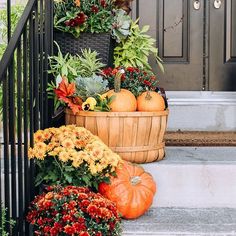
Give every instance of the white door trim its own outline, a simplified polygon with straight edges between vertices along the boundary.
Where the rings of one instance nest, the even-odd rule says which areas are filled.
[[[236,92],[222,92],[202,91],[166,91],[166,93],[168,100],[169,105],[205,105],[203,104],[210,105],[236,105]]]

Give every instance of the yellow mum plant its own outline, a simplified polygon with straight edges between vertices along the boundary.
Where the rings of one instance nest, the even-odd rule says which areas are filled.
[[[110,149],[96,136],[95,136],[89,131],[82,127],[78,127],[74,125],[69,125],[67,126],[62,126],[59,128],[50,128],[43,130],[38,130],[34,135],[34,147],[29,149],[28,153],[29,159],[34,159],[37,167],[36,185],[44,184],[49,185],[53,185],[57,184],[64,185],[70,185],[85,186],[97,189],[99,182],[109,182],[109,175],[115,175],[115,169],[121,160],[121,158]]]

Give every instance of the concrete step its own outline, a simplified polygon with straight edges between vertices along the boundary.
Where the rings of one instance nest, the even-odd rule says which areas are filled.
[[[137,235],[147,236],[151,235],[160,236],[170,236],[174,235],[179,236],[203,236],[229,236],[236,235],[236,209],[226,208],[204,208],[200,209],[194,208],[153,208],[144,215],[138,219],[130,221],[123,221],[123,236],[133,235]]]
[[[236,92],[223,92],[201,91],[167,91],[166,93],[168,100],[170,111],[167,130],[172,131],[181,130],[186,131],[236,131]]]
[[[163,161],[146,164],[143,164],[144,169],[152,174],[157,184],[157,192],[154,199],[153,207],[172,207],[195,208],[209,208],[213,207],[236,208],[236,147],[166,147],[166,156]]]

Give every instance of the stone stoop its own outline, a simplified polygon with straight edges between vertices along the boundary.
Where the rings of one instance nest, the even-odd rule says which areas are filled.
[[[124,221],[123,224],[124,231],[123,236],[137,235],[138,236],[148,236],[152,235],[157,236],[221,236],[236,236],[236,209],[228,208],[152,208],[143,216],[138,219],[130,221]]]
[[[143,164],[144,169],[152,174],[157,184],[157,192],[154,199],[152,207],[146,214],[138,219],[131,221],[124,221],[124,236],[129,235],[140,235],[144,236],[149,235],[182,235],[186,236],[199,235],[209,236],[228,235],[236,235],[236,147],[166,147],[166,158],[162,161],[153,163]]]

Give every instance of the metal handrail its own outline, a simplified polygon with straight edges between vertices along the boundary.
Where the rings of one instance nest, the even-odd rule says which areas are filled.
[[[37,1],[38,0],[29,0],[21,17],[13,34],[6,49],[0,62],[0,82],[2,82],[4,73],[5,73],[11,61],[18,43],[22,34],[23,30],[27,23],[29,17],[32,12],[32,10],[35,5]]]
[[[0,90],[2,97],[0,105],[2,109],[3,149],[3,162],[0,161],[0,169],[3,169],[4,180],[0,182],[0,201],[6,209],[6,224],[4,229],[0,229],[0,236],[3,230],[12,235],[31,235],[31,228],[25,219],[25,214],[30,202],[35,196],[34,176],[35,171],[34,162],[28,160],[28,147],[33,145],[34,141],[34,131],[48,127],[51,119],[51,114],[47,92],[47,86],[50,79],[48,75],[48,56],[52,55],[53,51],[53,0],[29,0],[26,6],[14,32],[8,44],[0,63],[0,81],[1,85]],[[12,218],[16,223],[12,230],[9,223]],[[11,12],[10,5],[11,0],[8,0],[8,14]],[[11,27],[8,23],[8,32]]]

